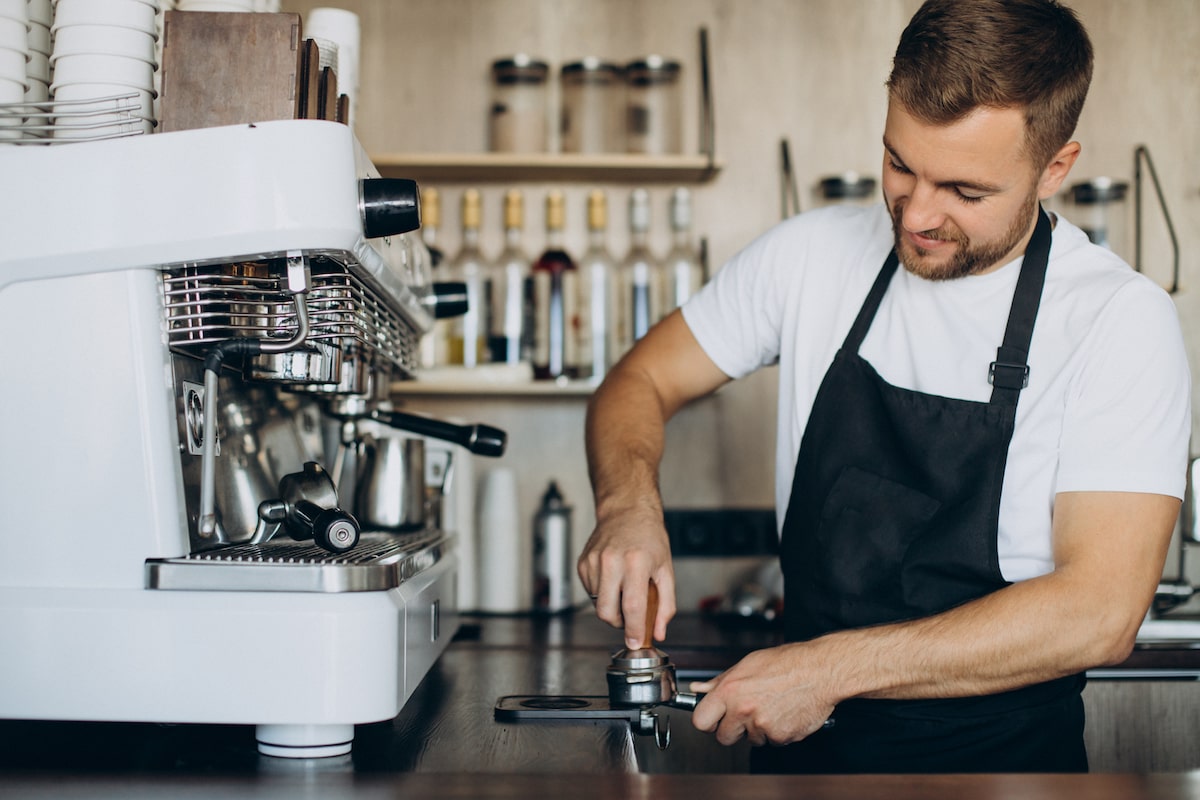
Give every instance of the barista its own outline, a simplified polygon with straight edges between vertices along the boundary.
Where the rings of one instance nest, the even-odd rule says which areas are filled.
[[[578,564],[601,619],[623,629],[631,647],[642,639],[649,582],[661,596],[652,634],[662,640],[675,610],[673,572],[656,479],[667,419],[684,404],[764,365],[779,363],[777,481],[788,644],[758,651],[714,679],[690,687],[707,695],[693,713],[694,724],[726,744],[749,738],[757,769],[790,772],[1086,771],[1081,694],[1084,669],[1125,659],[1157,585],[1182,494],[1190,418],[1190,383],[1175,309],[1166,294],[1063,218],[1051,219],[1039,205],[1062,185],[1081,149],[1071,138],[1091,79],[1092,46],[1073,12],[1052,0],[928,0],[903,32],[889,79],[881,206],[816,210],[779,224],[739,253],[701,293],[651,331],[609,375],[589,407],[587,437],[598,524]]]

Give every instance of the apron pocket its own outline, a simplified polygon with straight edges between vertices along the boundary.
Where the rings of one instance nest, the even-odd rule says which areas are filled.
[[[840,473],[825,500],[815,541],[819,563],[834,564],[838,568],[823,573],[821,590],[841,600],[841,624],[845,627],[859,627],[898,620],[895,609],[906,606],[896,566],[903,563],[907,549],[922,533],[941,507],[941,502],[915,489],[850,465]]]

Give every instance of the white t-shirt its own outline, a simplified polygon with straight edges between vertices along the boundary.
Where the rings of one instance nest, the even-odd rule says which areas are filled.
[[[1012,582],[1052,571],[1051,514],[1057,491],[1128,491],[1183,496],[1190,424],[1190,376],[1176,311],[1167,293],[1107,250],[1091,244],[1081,230],[1059,217],[1055,226],[1043,295],[1031,343],[1029,385],[1021,392],[1002,490],[998,545],[1002,575]],[[786,511],[800,442],[820,384],[893,244],[892,224],[883,204],[867,208],[833,207],[802,214],[773,227],[737,255],[683,309],[684,318],[709,358],[726,374],[737,379],[764,365],[780,364],[775,497],[780,525]],[[988,402],[992,391],[986,375],[1003,337],[1022,258],[993,272],[951,281],[927,281],[898,268],[859,352],[886,381],[902,388],[965,400]]]

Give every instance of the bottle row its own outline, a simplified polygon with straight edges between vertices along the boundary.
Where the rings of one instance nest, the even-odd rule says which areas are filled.
[[[650,195],[644,188],[629,193],[627,222],[630,247],[620,260],[611,252],[608,199],[605,191],[591,191],[586,200],[587,245],[572,256],[565,243],[566,207],[563,193],[554,189],[545,195],[545,244],[540,256],[530,257],[524,246],[525,199],[521,190],[508,190],[503,199],[504,247],[496,257],[490,259],[480,250],[481,196],[477,189],[462,192],[460,247],[451,259],[438,248],[442,201],[436,188],[422,187],[422,237],[431,254],[435,280],[463,282],[467,289],[468,311],[461,317],[439,320],[423,345],[422,362],[425,368],[452,366],[474,368],[486,364],[528,365],[535,380],[597,380],[656,323],[688,299],[706,280],[705,269],[692,237],[692,199],[688,188],[677,188],[670,194],[669,213],[672,246],[666,256],[658,257],[648,244],[651,230]]]

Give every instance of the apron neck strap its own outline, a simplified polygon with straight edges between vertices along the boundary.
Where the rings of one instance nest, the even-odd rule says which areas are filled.
[[[996,360],[989,365],[988,379],[993,387],[991,401],[992,405],[1016,406],[1020,391],[1028,385],[1029,374],[1028,355],[1045,279],[1052,237],[1050,221],[1045,211],[1039,207],[1037,223],[1026,250],[1017,282],[1002,345],[998,348]]]
[[[988,380],[993,387],[991,404],[1015,407],[1020,392],[1028,383],[1028,353],[1045,279],[1051,242],[1051,226],[1046,212],[1039,206],[1037,222],[1024,256],[1014,293],[1002,345],[998,348],[996,360],[989,365]],[[889,254],[866,298],[842,346],[844,353],[857,353],[862,343],[898,265],[898,258],[894,248]]]

